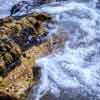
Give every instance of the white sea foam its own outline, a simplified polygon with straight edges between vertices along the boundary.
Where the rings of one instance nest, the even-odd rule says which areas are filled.
[[[79,89],[86,92],[81,94],[83,95],[86,93],[91,94],[91,96],[95,94],[96,98],[95,100],[100,99],[100,20],[100,12],[95,8],[97,0],[87,0],[90,2],[86,3],[82,2],[79,3],[74,0],[69,0],[68,2],[56,3],[52,3],[48,5],[40,6],[42,7],[33,10],[31,11],[47,12],[54,16],[55,16],[57,22],[59,22],[59,23],[54,31],[50,30],[49,32],[51,32],[55,34],[56,31],[62,31],[70,33],[70,37],[68,41],[65,42],[65,46],[62,48],[58,48],[57,52],[54,53],[45,57],[37,59],[37,63],[42,69],[42,74],[39,86],[37,86],[35,93],[36,100],[39,100],[47,91],[51,91],[54,95],[59,96],[60,94],[60,90],[61,88],[68,89],[66,88]],[[12,5],[16,3],[16,1],[12,0],[0,0],[0,17],[9,15],[9,9],[10,9]],[[80,1],[82,0],[77,0]]]
[[[42,92],[46,90],[48,90],[55,94],[53,95],[59,96],[60,94],[60,88],[65,88],[63,89],[72,88],[76,88],[84,90],[91,95],[96,93],[96,98],[100,99],[100,76],[99,72],[100,68],[100,29],[100,24],[99,20],[100,16],[98,12],[95,8],[84,3],[85,4],[81,3],[71,2],[72,3],[54,4],[54,7],[53,4],[52,4],[48,6],[41,8],[41,11],[49,12],[49,13],[54,15],[57,19],[56,20],[61,23],[58,26],[58,30],[62,29],[62,31],[65,31],[70,33],[70,38],[69,40],[65,42],[65,44],[64,48],[58,48],[57,52],[48,56],[41,58],[37,60],[37,64],[41,67],[43,71],[42,75],[46,77],[44,82],[44,77],[41,77],[41,83],[43,83],[39,86],[44,86],[44,88],[43,89],[39,88],[37,93],[38,95],[36,98],[39,99],[39,93],[41,94],[41,90]],[[37,9],[37,11],[40,11],[40,9]]]

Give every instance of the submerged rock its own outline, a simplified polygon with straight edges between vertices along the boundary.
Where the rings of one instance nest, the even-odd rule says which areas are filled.
[[[13,5],[10,11],[10,15],[14,15],[19,12],[21,11],[25,11],[26,13],[31,12],[29,11],[35,8],[33,7],[37,7],[43,4],[46,4],[51,2],[55,2],[57,0],[36,0],[26,1],[22,0],[24,1],[19,1],[17,4]]]

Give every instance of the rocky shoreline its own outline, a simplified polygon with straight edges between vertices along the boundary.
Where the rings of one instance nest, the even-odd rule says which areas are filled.
[[[37,41],[37,39],[42,39],[48,35],[45,29],[46,26],[43,26],[45,22],[45,21],[50,22],[51,20],[50,16],[48,14],[44,13],[34,13],[31,15],[27,15],[23,16],[20,18],[16,19],[16,17],[13,18],[9,17],[6,18],[1,20],[0,21],[2,21],[2,23],[0,27],[0,34],[1,38],[9,38],[11,39],[18,44],[21,50],[21,57],[20,55],[21,64],[15,66],[15,68],[9,71],[6,77],[0,77],[0,99],[5,100],[5,98],[9,98],[6,100],[25,100],[31,89],[33,87],[37,84],[41,75],[41,70],[39,66],[37,66],[36,61],[39,57],[47,55],[52,52],[56,50],[59,47],[63,46],[64,41],[69,37],[65,36],[65,33],[58,34],[57,36],[55,35],[49,38],[48,38],[44,41],[43,42],[39,40]],[[28,28],[31,27],[31,33],[30,35],[30,30],[24,31],[22,30]],[[31,36],[32,42],[31,40],[27,40],[29,39],[28,36]],[[17,29],[17,31],[14,31],[13,27]],[[29,45],[31,44],[35,44],[38,42],[38,44],[36,45]],[[33,19],[37,19],[36,20],[33,24]],[[27,50],[25,45],[25,43],[28,47]],[[38,26],[33,26],[38,23]],[[16,36],[19,39],[17,40],[16,41]],[[40,36],[43,35],[45,36],[42,37]],[[3,28],[4,30],[4,31],[2,30]],[[44,35],[46,33],[47,35]],[[6,66],[1,66],[4,67]],[[34,29],[35,27],[35,31]],[[23,34],[24,32],[24,36]],[[34,41],[35,39],[35,43]],[[28,41],[28,45],[27,43]],[[20,44],[21,42],[21,46]],[[25,35],[26,34],[28,35]],[[28,37],[25,37],[26,36]],[[1,52],[2,54],[2,51]]]
[[[42,25],[48,16],[45,14],[39,14],[39,16],[37,12],[34,17],[34,13],[30,16],[31,15],[26,15],[23,17],[16,19],[15,19],[11,17],[10,18],[8,17],[0,20],[1,24],[0,27],[0,39],[4,39],[8,40],[9,38],[12,39],[13,42],[16,42],[15,47],[16,45],[16,44],[20,46],[18,48],[22,50],[20,50],[21,55],[20,57],[21,63],[19,64],[13,65],[15,66],[14,69],[12,69],[11,64],[8,66],[10,71],[6,71],[7,67],[6,65],[5,67],[6,61],[9,65],[9,63],[12,63],[13,59],[12,61],[14,55],[11,55],[10,52],[12,50],[15,52],[15,49],[11,48],[11,49],[8,49],[8,47],[10,48],[10,44],[7,45],[5,41],[3,44],[3,46],[1,41],[0,46],[2,46],[2,49],[0,52],[1,56],[0,57],[1,61],[0,70],[2,70],[7,74],[4,78],[1,72],[0,76],[0,100],[2,97],[2,99],[7,97],[12,98],[14,98],[18,100],[24,100],[28,93],[28,92],[32,86],[36,85],[39,79],[40,69],[36,64],[35,60],[40,56],[43,55],[49,51],[47,47],[48,42],[46,41],[42,43],[42,42],[38,42],[37,40],[38,37],[40,39],[44,37],[41,37],[41,35],[47,34],[46,29],[45,31],[45,26]],[[38,20],[35,20],[35,23],[33,23],[34,18]],[[30,29],[26,31],[24,30],[30,28],[31,27],[31,31]],[[31,39],[32,40],[27,40],[30,38],[28,38],[30,35]],[[28,48],[26,50],[26,46],[27,44]],[[30,47],[30,44],[34,44],[32,45]],[[4,60],[4,56],[6,54],[5,58]],[[25,34],[27,34],[27,38],[26,36]],[[38,43],[38,45],[36,45],[37,43],[37,41]],[[37,25],[38,23],[38,26],[34,26]],[[17,36],[18,40],[16,38]],[[6,51],[9,50],[11,50],[10,51]],[[17,29],[16,31],[14,30]],[[28,44],[26,43],[29,42]],[[20,44],[21,42],[21,46]],[[24,52],[23,50],[24,48]],[[16,54],[15,56],[17,56]]]

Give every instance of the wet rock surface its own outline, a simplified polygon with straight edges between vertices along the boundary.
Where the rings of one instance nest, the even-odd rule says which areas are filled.
[[[7,75],[8,71],[10,71],[10,69],[12,69],[17,65],[21,63],[20,59],[21,53],[21,51],[18,45],[11,40],[6,38],[2,39],[0,39],[0,76],[4,76]]]
[[[8,72],[5,72],[8,74],[4,77],[0,77],[0,93],[2,93],[0,97],[1,99],[5,98],[12,99],[14,98],[18,100],[24,100],[29,93],[30,95],[31,88],[35,86],[38,82],[41,74],[41,69],[36,63],[36,59],[37,59],[42,56],[47,55],[56,50],[57,47],[63,46],[64,41],[68,38],[63,32],[62,35],[57,35],[59,36],[54,35],[53,38],[47,38],[44,42],[45,37],[46,37],[49,35],[47,29],[46,31],[46,26],[44,26],[46,21],[49,23],[52,22],[52,18],[46,13],[33,13],[31,14],[22,16],[14,17],[7,17],[3,19],[1,19],[2,24],[1,22],[0,32],[1,40],[5,38],[6,36],[7,40],[11,39],[11,44],[14,43],[16,44],[13,46],[17,47],[17,44],[20,51],[20,57],[19,55],[20,61],[21,63],[15,65],[14,69],[11,68],[9,64],[9,68],[12,69]],[[9,46],[11,46],[4,42],[4,43],[3,47],[4,49],[7,44],[7,49]],[[28,36],[32,37],[30,40],[28,37]],[[13,50],[14,51],[16,49],[11,48],[11,50]],[[9,58],[10,57],[11,59],[11,56],[7,57]],[[17,29],[17,31],[14,30]],[[38,42],[37,40],[38,38]],[[28,41],[28,45],[27,43]],[[8,52],[7,50],[6,52]],[[47,23],[46,24],[47,26]],[[18,57],[18,54],[17,55]],[[8,60],[9,62],[9,59]],[[4,94],[6,95],[3,95]]]
[[[34,57],[32,59],[37,59],[38,57],[43,54],[46,55],[50,54],[54,48],[53,54],[54,53],[50,58],[47,57],[46,61],[48,61],[48,65],[45,65],[45,61],[41,63],[42,68],[45,66],[50,66],[45,70],[50,72],[49,73],[49,77],[53,80],[49,80],[50,85],[48,83],[44,83],[50,86],[45,89],[52,88],[52,90],[55,90],[56,86],[60,86],[66,88],[66,92],[61,92],[59,97],[55,97],[56,93],[58,93],[57,91],[52,94],[51,91],[47,93],[43,96],[42,100],[66,100],[66,98],[69,100],[99,100],[100,95],[99,88],[100,87],[99,82],[99,76],[100,78],[99,71],[99,28],[99,22],[98,18],[100,18],[98,14],[95,10],[95,8],[91,8],[91,5],[87,6],[83,4],[80,3],[83,2],[87,2],[89,1],[91,4],[90,0],[77,0],[75,3],[73,3],[66,5],[68,3],[62,4],[56,4],[45,7],[43,7],[47,9],[41,9],[44,11],[50,11],[50,13],[55,13],[55,9],[57,6],[57,12],[56,13],[59,13],[56,19],[60,21],[62,21],[62,23],[56,23],[58,24],[62,24],[59,30],[63,30],[66,25],[67,27],[67,31],[71,34],[70,41],[65,45],[63,41],[65,41],[60,37],[55,37],[54,35],[55,38],[49,41],[45,41],[40,44],[34,46],[33,50],[33,45],[28,47],[32,47],[27,49],[27,53],[25,49],[24,51],[25,51],[22,57],[24,63],[25,62],[28,61],[24,60],[31,58],[29,55],[31,53]],[[10,83],[13,82],[13,84],[17,83],[21,84],[13,86],[15,87],[19,87],[19,90],[24,93],[23,87],[21,87],[22,85],[26,87],[27,85],[23,84],[25,83],[28,84],[24,81],[20,83],[19,80],[24,80],[24,78],[22,78],[27,76],[31,77],[31,75],[40,78],[36,73],[38,73],[38,71],[34,71],[33,68],[31,74],[25,75],[27,74],[23,74],[23,70],[18,68],[18,69],[22,71],[19,73],[21,73],[17,78],[19,79],[14,83],[12,80],[15,80],[15,76],[11,80]],[[9,84],[8,87],[7,91],[11,90],[10,94],[13,89]],[[34,94],[29,92],[29,100],[31,100],[31,96],[35,95]],[[60,52],[56,52],[56,48],[60,47],[59,46],[61,47]],[[57,85],[54,87],[50,84],[53,82]],[[64,46],[68,49],[61,50]],[[31,64],[29,63],[23,65],[28,66]],[[74,92],[74,87],[78,87],[78,91],[76,88]],[[15,96],[16,98],[16,94],[12,94],[11,96]],[[43,52],[41,53],[40,52],[42,49],[43,46]],[[68,89],[68,87],[72,87],[72,89]],[[61,10],[65,11],[63,14]],[[28,29],[23,30],[27,32]],[[53,74],[52,69],[55,70]],[[4,82],[7,84],[8,80]],[[61,8],[60,12],[58,8]],[[62,36],[63,39],[66,36]],[[24,40],[27,40],[26,36]],[[13,75],[13,77],[15,75],[13,73],[11,76]],[[34,97],[32,97],[32,100],[34,100]],[[34,54],[33,55],[33,51],[36,53]],[[36,56],[34,55],[38,55],[39,53],[39,56]],[[49,62],[51,60],[52,64]],[[70,9],[68,11],[67,7],[68,8]],[[53,64],[55,65],[53,67],[52,63]],[[34,84],[31,86],[34,87]],[[33,88],[29,89],[31,91],[32,89]],[[70,1],[74,1],[76,0],[72,0]],[[65,20],[65,24],[63,23]],[[28,60],[29,62],[32,60]],[[54,63],[52,62],[54,59]],[[26,32],[25,35],[27,36]],[[35,70],[38,69],[37,67]],[[57,55],[57,57],[54,56]],[[58,65],[61,64],[61,66]],[[20,76],[24,76],[22,77],[20,77]],[[59,87],[58,90],[60,90]],[[30,41],[30,36],[29,39]],[[67,39],[66,37],[65,40]],[[24,95],[23,93],[22,96]]]
[[[39,57],[48,53],[49,50],[48,45],[49,41],[47,40],[42,43],[37,41],[37,38],[42,39],[47,36],[47,32],[45,29],[46,27],[41,24],[45,22],[46,19],[47,21],[51,20],[50,16],[45,13],[46,14],[40,13],[42,14],[34,13],[31,15],[26,15],[16,20],[14,18],[10,17],[10,18],[8,17],[4,19],[2,19],[3,22],[1,26],[0,27],[0,33],[1,37],[0,38],[1,43],[0,45],[1,49],[0,50],[1,58],[0,75],[1,73],[0,80],[0,99],[4,99],[7,98],[7,100],[13,98],[20,100],[22,100],[26,97],[32,86],[36,85],[38,81],[40,76],[41,70],[36,64],[35,60]],[[20,60],[20,64],[16,64],[13,66],[15,66],[14,70],[11,66],[13,65],[13,60],[16,59],[17,55]],[[29,42],[29,44],[27,44],[28,48],[26,50],[26,46],[24,44],[29,41],[27,37],[30,36],[30,34],[34,42],[35,39],[35,43],[33,42]],[[33,22],[34,18],[36,20],[35,24],[38,24],[38,26],[35,26]],[[6,75],[5,78],[2,72],[2,70]],[[18,31],[14,31],[16,27]],[[9,73],[7,69],[7,68],[9,67]],[[21,24],[16,24],[19,22]],[[18,41],[16,38],[16,37],[19,39]],[[24,35],[21,34],[25,33],[24,34]],[[38,44],[38,45],[35,44],[39,43]],[[22,39],[25,38],[24,40]],[[13,28],[14,26],[14,30]],[[31,43],[31,47],[30,45]],[[23,30],[24,29],[26,30]],[[18,56],[19,55],[21,56]]]

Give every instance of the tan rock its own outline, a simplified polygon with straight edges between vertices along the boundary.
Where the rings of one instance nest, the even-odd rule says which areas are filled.
[[[26,50],[22,51],[21,58],[20,56],[21,62],[21,64],[20,65],[16,65],[16,67],[8,73],[8,75],[2,79],[1,78],[0,85],[0,97],[3,96],[8,96],[15,99],[20,100],[25,100],[26,96],[30,93],[32,87],[38,83],[39,78],[41,74],[41,69],[37,66],[36,61],[39,57],[45,56],[48,55],[53,52],[59,47],[65,46],[64,45],[64,40],[65,42],[68,38],[68,35],[66,33],[62,33],[62,34],[55,35],[51,37],[47,40],[43,42],[38,45],[35,45],[31,46]],[[3,33],[3,35],[6,34],[8,37],[10,33],[8,34],[5,29],[5,33]],[[44,21],[44,19],[43,19],[39,21]],[[8,32],[12,31],[12,30],[8,28],[10,31]],[[24,42],[20,40],[22,43]],[[19,30],[22,29],[21,27]],[[45,16],[45,15],[46,14],[42,15]],[[31,18],[33,16],[32,14]],[[36,16],[38,15],[33,15]],[[1,26],[0,28],[2,28]],[[1,32],[0,34],[1,36]],[[48,18],[47,19],[48,21]],[[37,35],[36,36],[37,38]]]

